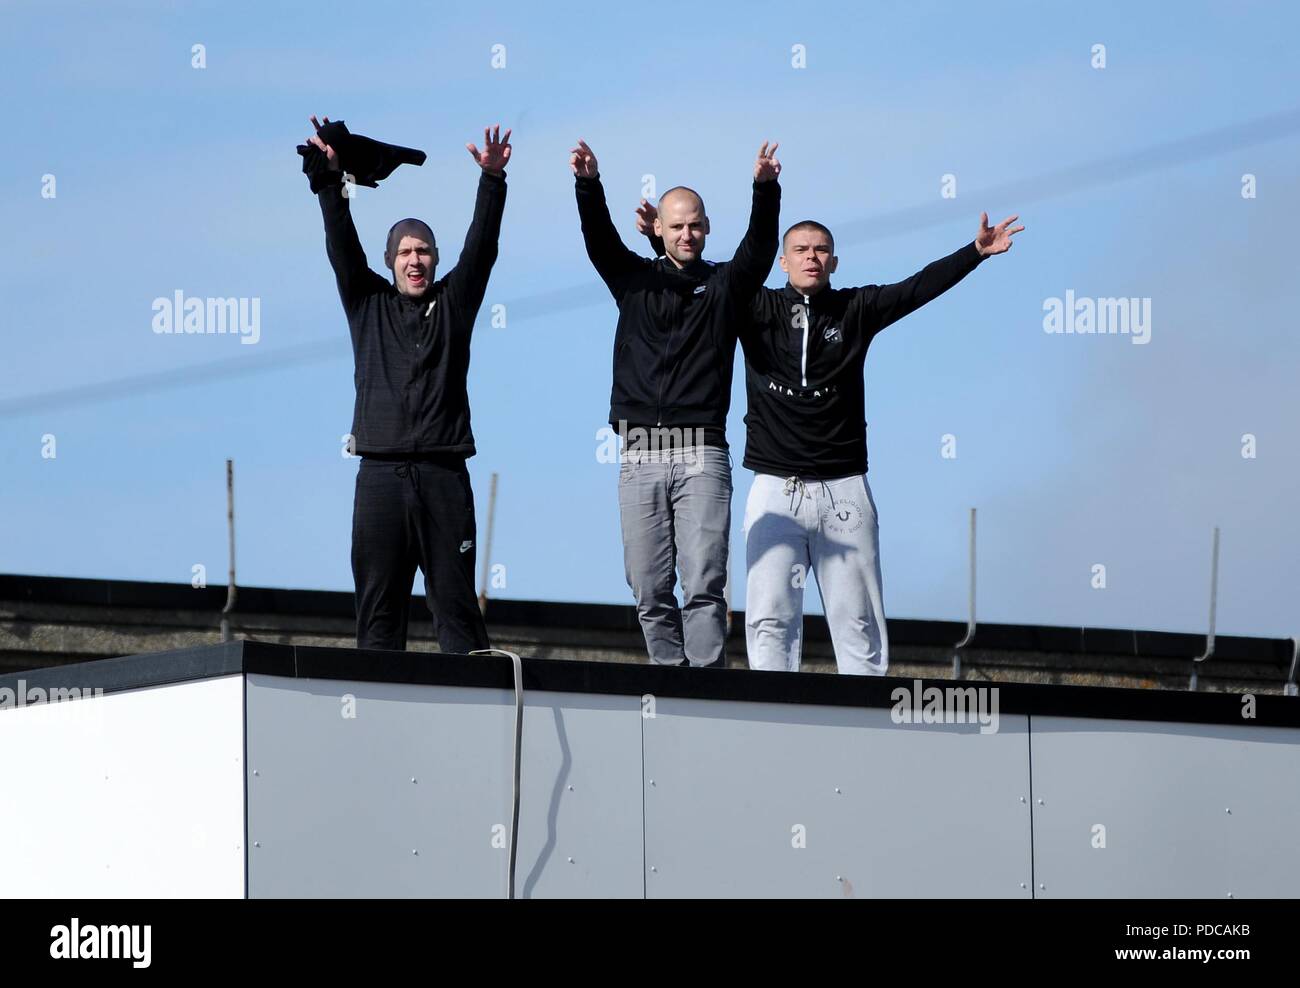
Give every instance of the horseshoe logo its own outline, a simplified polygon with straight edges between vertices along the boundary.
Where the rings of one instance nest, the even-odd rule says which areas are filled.
[[[858,502],[851,499],[838,499],[833,509],[828,504],[822,515],[822,525],[827,531],[838,534],[850,535],[856,533],[863,525],[865,516],[862,507]]]

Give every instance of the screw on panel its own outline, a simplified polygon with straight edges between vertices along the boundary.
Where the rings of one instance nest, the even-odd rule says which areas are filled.
[[[253,772],[254,777],[255,776],[260,776],[260,771],[255,769]]]
[[[261,846],[260,841],[254,841],[252,845],[256,848],[260,848]]]
[[[651,866],[650,870],[652,873],[657,872],[657,867],[653,866]]]
[[[835,787],[834,792],[837,794],[841,794],[841,790],[839,787]]]
[[[1229,814],[1232,812],[1230,808],[1225,808],[1225,812]]]
[[[835,879],[838,882],[843,882],[843,880],[842,876],[837,875]]]
[[[413,785],[417,783],[417,779],[415,777],[411,777],[410,781]]]
[[[570,856],[570,857],[567,858],[568,863],[574,863],[574,858]]]
[[[1039,888],[1041,890],[1045,890],[1045,884],[1040,883]]]
[[[651,779],[649,781],[649,785],[653,787],[656,783],[655,784],[655,780]]]
[[[1022,882],[1018,884],[1021,889],[1027,889],[1027,883]]]
[[[1044,805],[1044,800],[1040,798],[1037,801],[1038,805]]]
[[[418,856],[418,851],[417,849],[413,849],[411,853],[414,855]]]
[[[574,786],[570,785],[567,787],[570,792],[574,791]]]
[[[1022,795],[1019,799],[1019,801],[1023,804],[1027,802],[1026,798]]]

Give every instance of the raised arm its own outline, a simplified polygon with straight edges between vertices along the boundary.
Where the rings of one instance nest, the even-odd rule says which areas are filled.
[[[617,301],[621,298],[623,277],[652,262],[627,248],[623,243],[611,219],[599,175],[596,157],[584,141],[579,140],[571,152],[570,162],[575,178],[575,191],[585,246],[591,262]]]
[[[779,144],[764,142],[759,151],[754,170],[753,194],[749,226],[728,268],[729,285],[734,296],[747,302],[763,285],[777,256],[779,237],[780,188],[778,179],[782,166],[774,155]]]
[[[958,283],[986,257],[1006,252],[1012,245],[1012,236],[1023,230],[1023,226],[1008,228],[1018,217],[1013,215],[991,229],[984,212],[976,239],[949,255],[933,262],[911,277],[900,282],[883,286],[867,286],[859,290],[863,296],[860,313],[863,328],[874,334],[938,297]]]
[[[328,171],[337,175],[337,180],[328,182],[317,194],[324,222],[327,255],[334,272],[340,297],[346,310],[350,311],[364,295],[377,275],[370,271],[350,211],[349,199],[345,195],[340,169],[334,149],[322,141],[315,133],[306,140],[324,155]],[[322,125],[313,114],[309,120],[318,131]]]
[[[498,126],[484,130],[484,147],[481,151],[471,142],[465,146],[481,169],[474,215],[457,263],[447,276],[447,287],[453,302],[472,317],[482,303],[490,273],[498,254],[498,243],[506,196],[505,165],[509,162],[512,148],[509,142],[511,130],[507,129],[503,139]]]

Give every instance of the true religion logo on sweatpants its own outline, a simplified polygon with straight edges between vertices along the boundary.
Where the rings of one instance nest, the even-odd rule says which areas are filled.
[[[860,505],[856,501],[849,499],[836,499],[833,505],[827,503],[823,510],[821,521],[824,528],[829,531],[838,534],[854,534],[862,527],[864,520],[864,513]]]

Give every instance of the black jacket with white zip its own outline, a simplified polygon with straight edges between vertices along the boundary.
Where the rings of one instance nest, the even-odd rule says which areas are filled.
[[[983,260],[972,242],[896,284],[845,289],[828,288],[807,297],[788,284],[782,289],[764,289],[753,299],[753,324],[740,337],[745,354],[747,399],[745,467],[759,473],[815,479],[839,478],[867,472],[864,366],[868,346],[878,332],[955,286]]]
[[[468,457],[476,452],[471,426],[467,384],[472,330],[498,250],[498,241],[506,194],[505,177],[484,172],[480,177],[473,219],[457,264],[416,299],[400,294],[392,282],[369,269],[340,183],[323,188],[318,195],[326,233],[326,246],[350,329],[355,362],[354,451],[358,454],[413,455],[446,454]]]
[[[750,223],[732,261],[719,264],[698,260],[679,270],[666,256],[651,260],[625,247],[611,220],[600,179],[577,177],[574,184],[587,254],[619,307],[614,343],[613,378],[609,419],[611,426],[701,428],[710,445],[725,446],[725,425],[729,408],[736,341],[750,319],[750,302],[771,269],[778,247],[780,190],[777,180],[754,183]]]

